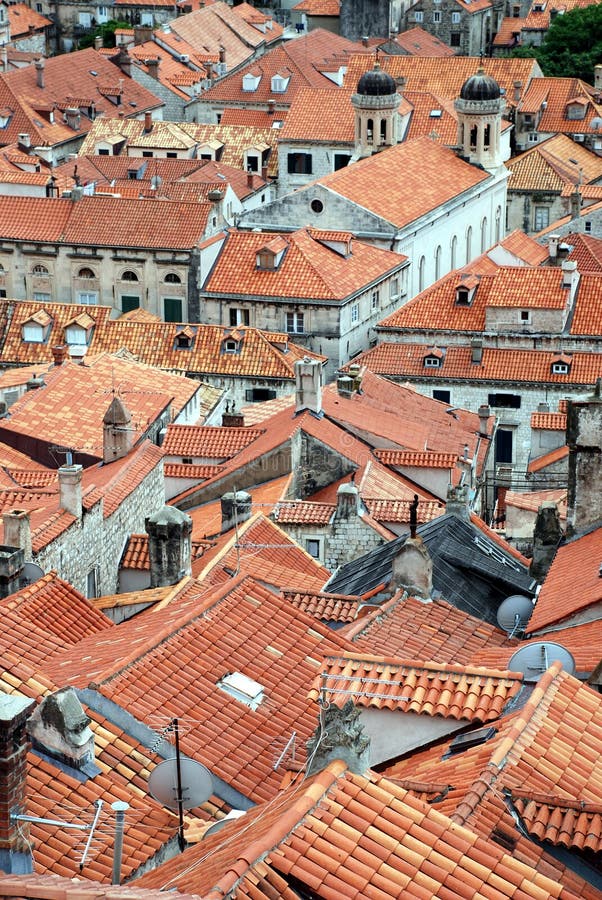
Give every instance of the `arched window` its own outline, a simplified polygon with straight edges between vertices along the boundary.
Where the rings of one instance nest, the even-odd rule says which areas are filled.
[[[138,275],[134,272],[130,270],[127,270],[122,273],[121,280],[131,282],[138,282],[139,280]]]
[[[484,129],[484,148],[485,150],[489,149],[490,145],[491,125],[487,124]]]
[[[381,119],[380,124],[380,141],[381,145],[386,143],[387,137],[387,119]]]
[[[457,238],[454,234],[451,241],[451,248],[450,259],[451,269],[455,269],[457,264]]]
[[[471,127],[470,134],[470,150],[476,150],[477,144],[477,125]]]
[[[92,269],[88,268],[89,267],[85,267],[80,269],[78,273],[78,277],[84,279],[92,279],[96,277]]]
[[[372,143],[374,135],[374,124],[373,119],[369,118],[366,124],[366,139],[368,143]]]
[[[481,224],[481,252],[485,252],[488,243],[487,239],[488,223],[486,217],[484,217]]]
[[[171,272],[166,274],[165,279],[164,278],[165,283],[176,284],[180,284],[181,280],[180,276],[175,273]]]
[[[419,279],[418,290],[419,292],[423,290],[425,285],[425,256],[421,256],[419,263],[419,271],[418,269]]]
[[[439,279],[441,275],[441,264],[442,250],[440,245],[436,247],[435,258],[435,280]]]
[[[472,257],[472,226],[469,226],[466,233],[466,263],[470,262]]]
[[[46,276],[49,274],[49,270],[43,265],[38,264],[33,266],[32,270],[32,274],[40,276]]]

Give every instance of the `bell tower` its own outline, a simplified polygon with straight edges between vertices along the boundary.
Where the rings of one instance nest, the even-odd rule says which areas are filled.
[[[460,155],[471,163],[492,172],[503,166],[501,143],[501,120],[505,102],[497,82],[491,77],[487,75],[481,66],[476,74],[467,79],[460,91],[460,97],[454,102],[458,120],[458,142]]]
[[[355,159],[369,156],[383,149],[393,146],[399,142],[399,120],[398,111],[402,98],[398,92],[394,79],[380,67],[377,59],[374,68],[364,73],[359,79],[355,93],[351,96],[351,102],[355,110]]]

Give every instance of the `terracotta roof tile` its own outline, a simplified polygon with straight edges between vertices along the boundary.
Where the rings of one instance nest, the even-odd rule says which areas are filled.
[[[316,592],[285,590],[282,596],[298,609],[323,621],[334,622],[350,622],[354,620],[357,614],[359,601],[358,597],[320,592]]]
[[[566,429],[566,413],[556,412],[558,413],[542,413],[536,412],[531,414],[531,428],[535,429],[561,431],[564,432]]]
[[[512,174],[507,185],[510,191],[517,190],[553,192],[561,192],[566,184],[570,187],[570,192],[574,191],[579,179],[585,185],[589,182],[599,181],[602,176],[602,161],[589,150],[576,144],[567,134],[557,134],[508,161],[508,167]]]
[[[522,825],[536,839],[570,849],[585,850],[597,853],[602,849],[602,805],[568,800],[564,798],[551,798],[547,795],[522,791],[515,789],[511,796],[513,805],[519,814]]]
[[[395,597],[383,605],[370,610],[363,618],[346,627],[341,633],[351,640],[357,648],[375,654],[386,654],[406,659],[430,659],[444,664],[453,662],[462,665],[470,665],[479,651],[490,649],[490,656],[500,658],[489,660],[488,665],[496,666],[502,662],[500,648],[516,649],[518,641],[509,639],[505,633],[496,628],[441,600],[425,602],[411,597],[405,599]]]
[[[560,644],[571,653],[575,660],[577,676],[581,679],[591,675],[598,667],[602,659],[602,618],[588,623],[561,628],[555,625],[549,626],[550,630],[540,633],[539,637],[526,641],[522,641],[519,646],[529,643],[540,643],[544,640]],[[488,666],[493,665],[503,665],[507,667],[512,654],[516,648],[506,647],[493,650],[483,649],[476,653],[473,662],[478,665]]]
[[[376,450],[375,454],[378,459],[386,465],[391,466],[404,466],[422,468],[442,468],[449,469],[455,467],[458,460],[458,456],[454,454],[444,453],[440,453],[433,451],[428,452],[397,450]]]
[[[165,456],[200,457],[213,460],[225,460],[235,455],[254,441],[264,433],[264,429],[232,428],[178,425],[168,425],[167,433],[162,447]]]
[[[455,54],[454,49],[450,47],[443,41],[418,26],[415,26],[400,33],[395,36],[395,43],[401,47],[409,54],[413,56],[424,57],[450,57]]]
[[[524,92],[522,100],[518,107],[518,112],[538,112],[542,107],[542,101],[545,100],[547,105],[543,108],[538,127],[539,132],[552,134],[595,133],[595,129],[591,127],[591,120],[602,113],[602,106],[594,98],[594,88],[577,78],[563,77],[534,78]],[[585,119],[569,119],[568,114],[569,103],[581,98],[585,103]]]
[[[549,466],[554,464],[568,457],[569,451],[568,446],[562,446],[547,453],[535,459],[531,460],[528,464],[527,470],[529,473],[533,473],[541,471]]]
[[[578,233],[571,233],[565,237],[563,242],[567,243],[573,249],[571,249],[567,258],[578,263],[577,269],[581,272],[598,272],[602,271],[602,239],[590,235]]]
[[[274,513],[274,520],[280,524],[303,524],[326,525],[330,522],[336,509],[335,505],[326,503],[319,503],[308,501],[283,501],[276,506]]]
[[[8,16],[10,28],[10,35],[12,41],[25,35],[29,35],[33,32],[39,32],[52,25],[51,20],[32,9],[25,3],[13,3],[8,8]]]
[[[377,521],[387,523],[399,523],[410,524],[410,510],[413,500],[396,500],[372,498],[366,498],[365,502],[371,514]],[[432,500],[419,500],[417,514],[419,523],[428,522],[442,514],[445,505],[440,501]]]
[[[150,562],[148,544],[148,534],[131,534],[124,549],[120,562],[120,568],[144,571],[150,569]],[[201,557],[206,548],[210,546],[210,542],[204,541],[192,540],[192,559],[197,559]]]
[[[581,611],[602,601],[602,580],[599,573],[600,560],[602,560],[602,528],[598,528],[589,534],[577,538],[558,548],[556,555],[540,592],[529,625],[529,632],[534,633],[548,626],[559,623]]]
[[[199,759],[235,788],[254,800],[268,799],[281,782],[282,773],[273,769],[273,764],[294,729],[297,733],[297,750],[302,756],[304,743],[315,728],[315,708],[306,696],[316,672],[316,659],[329,652],[340,652],[347,644],[324,625],[301,612],[288,601],[248,578],[239,578],[210,592],[200,586],[166,604],[160,604],[111,629],[112,642],[82,641],[75,651],[56,655],[47,670],[62,683],[85,684],[95,681],[103,695],[114,700],[139,719],[147,722],[150,717],[178,715],[195,719],[195,727],[181,737],[182,751]],[[230,696],[217,685],[222,676],[237,670],[263,685],[264,697],[256,711]]]
[[[351,698],[356,705],[436,716],[461,720],[486,722],[498,718],[505,706],[520,690],[523,678],[507,671],[489,670],[461,665],[411,661],[364,654],[356,650],[336,657],[327,656],[324,661],[322,674],[315,683],[311,695],[315,700],[325,691],[328,700],[342,706]]]

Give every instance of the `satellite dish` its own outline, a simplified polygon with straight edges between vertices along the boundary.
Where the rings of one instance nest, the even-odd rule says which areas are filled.
[[[508,665],[508,670],[522,673],[526,681],[537,681],[553,662],[559,661],[566,672],[571,675],[575,672],[575,661],[571,653],[561,645],[553,642],[538,641],[526,644],[514,653],[510,659]]]
[[[501,629],[507,632],[509,636],[513,636],[518,632],[523,632],[525,629],[533,610],[533,603],[531,599],[524,595],[516,594],[508,597],[500,604],[497,613],[497,622]]]
[[[596,131],[600,130],[601,127],[602,129],[602,118],[598,117],[595,117],[590,121],[589,126],[590,128]]]
[[[225,817],[209,826],[203,835],[203,839],[212,835],[219,831],[232,821],[239,818],[245,814],[245,810],[232,809]]]
[[[196,761],[182,756],[180,762],[180,770],[182,790],[182,808],[187,809],[195,808],[208,800],[213,792],[212,776],[208,769]],[[178,783],[177,762],[176,758],[170,758],[158,764],[149,776],[148,783],[149,790],[154,799],[171,809],[178,809]]]
[[[27,586],[39,580],[44,574],[43,569],[38,565],[32,562],[28,562],[24,564],[22,572],[22,579],[25,586]]]

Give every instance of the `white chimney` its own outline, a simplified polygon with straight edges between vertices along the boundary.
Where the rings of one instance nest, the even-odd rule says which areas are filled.
[[[3,513],[2,517],[4,529],[4,543],[9,546],[20,548],[24,552],[24,561],[30,561],[32,558],[32,547],[30,521],[29,511],[20,509],[13,509]]]
[[[82,488],[81,483],[83,470],[81,465],[76,464],[62,466],[58,471],[60,506],[78,519],[82,517]]]
[[[563,260],[561,265],[562,275],[562,288],[569,288],[569,302],[573,302],[580,278],[580,274],[577,269],[577,262],[572,260]]]
[[[321,415],[322,363],[317,360],[306,357],[295,362],[296,396],[296,413],[307,410]]]

